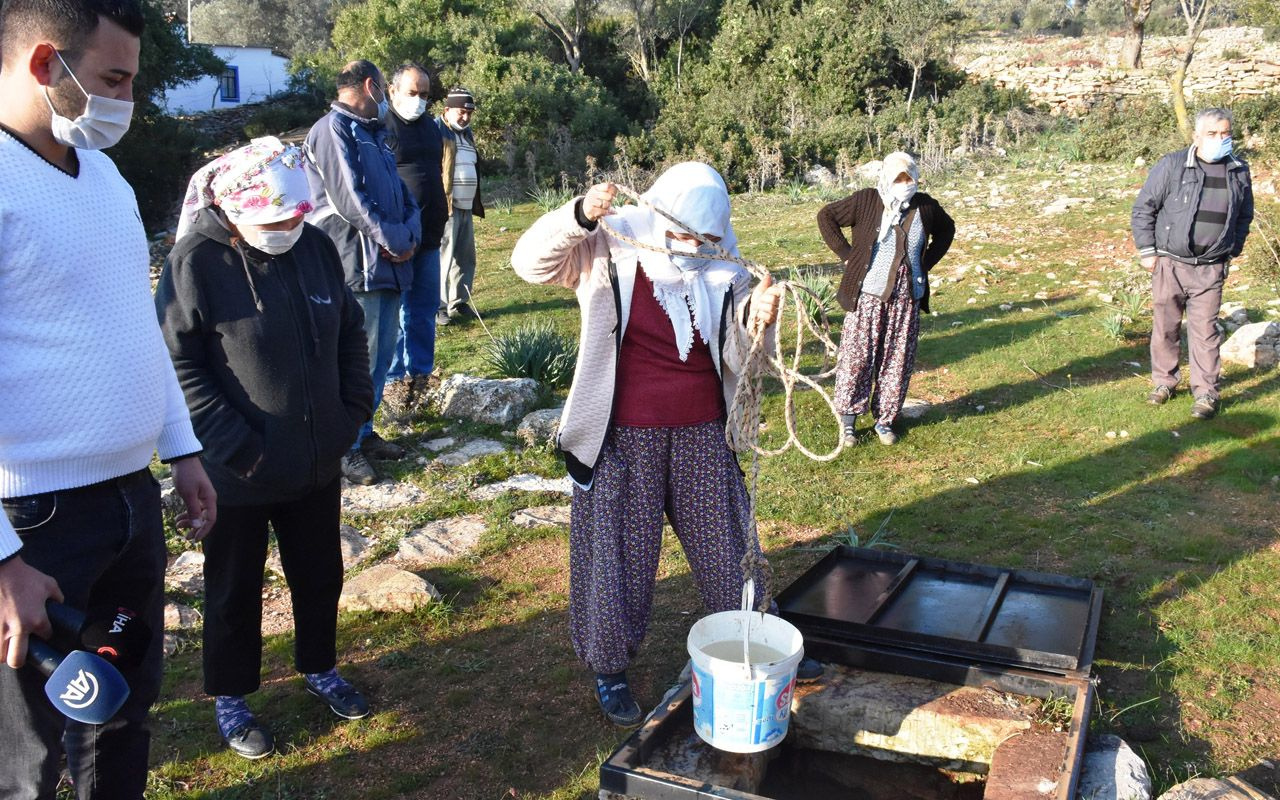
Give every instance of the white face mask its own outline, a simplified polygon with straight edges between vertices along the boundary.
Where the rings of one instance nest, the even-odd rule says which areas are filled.
[[[906,203],[917,193],[918,184],[914,181],[903,183],[895,183],[892,187],[890,191],[891,196],[900,203]]]
[[[302,235],[304,224],[299,224],[292,229],[283,231],[244,229],[242,232],[246,241],[254,248],[269,255],[278,255],[289,252]]]
[[[417,120],[425,113],[428,103],[425,98],[419,97],[399,96],[393,101],[394,107],[399,116],[403,119],[410,122]]]
[[[135,103],[89,94],[82,86],[61,55],[57,53],[59,59],[87,100],[84,112],[73,121],[57,113],[51,101],[48,88],[44,86],[44,95],[52,114],[51,133],[56,141],[65,146],[86,150],[100,150],[116,145],[129,128]]]

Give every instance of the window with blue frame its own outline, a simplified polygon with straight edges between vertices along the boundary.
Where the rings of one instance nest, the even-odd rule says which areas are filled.
[[[223,102],[239,102],[239,91],[238,68],[234,66],[228,66],[225,71],[220,77],[220,100]]]

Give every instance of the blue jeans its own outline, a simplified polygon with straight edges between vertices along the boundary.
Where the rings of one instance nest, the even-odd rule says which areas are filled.
[[[400,329],[391,366],[387,376],[388,381],[399,380],[407,375],[412,376],[428,375],[433,371],[436,327],[436,315],[439,303],[440,279],[440,249],[422,250],[414,257],[412,285],[404,295],[400,316]]]
[[[387,377],[394,355],[399,334],[402,293],[392,290],[377,290],[368,292],[353,292],[364,313],[364,329],[368,344],[370,371],[374,392],[373,412],[376,413],[381,401]],[[373,432],[372,418],[362,426],[352,450],[358,449],[365,438]]]
[[[20,555],[30,565],[55,578],[64,594],[66,604],[99,619],[122,605],[135,611],[154,633],[140,664],[121,670],[131,689],[129,698],[113,719],[100,727],[69,721],[55,710],[43,693],[44,677],[30,667],[14,670],[0,664],[0,741],[5,745],[0,763],[0,796],[8,800],[53,799],[58,779],[60,754],[65,751],[77,798],[142,798],[146,786],[150,737],[146,722],[149,708],[159,694],[162,671],[163,633],[163,578],[166,562],[158,485],[147,469],[85,487],[3,500],[4,510],[24,542]]]

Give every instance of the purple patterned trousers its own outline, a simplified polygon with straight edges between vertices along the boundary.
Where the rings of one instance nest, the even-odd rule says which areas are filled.
[[[838,353],[834,402],[841,414],[862,415],[870,408],[877,424],[892,425],[902,409],[913,369],[919,334],[919,306],[912,294],[910,271],[905,261],[899,268],[895,287],[888,301],[863,293],[859,294],[856,309],[845,316]]]
[[[596,464],[591,490],[574,489],[570,532],[570,634],[576,654],[593,672],[610,673],[624,671],[645,637],[649,620],[661,546],[664,514],[669,519],[682,546],[706,609],[716,612],[740,608],[743,577],[740,563],[745,551],[749,502],[742,474],[726,442],[723,422],[667,428],[614,427],[609,431]]]

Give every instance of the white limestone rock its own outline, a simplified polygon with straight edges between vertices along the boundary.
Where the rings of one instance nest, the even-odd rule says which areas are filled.
[[[455,467],[462,466],[471,461],[481,457],[507,452],[507,446],[494,440],[481,438],[469,441],[457,449],[438,457],[436,461],[444,466]]]
[[[436,588],[420,576],[389,564],[380,564],[369,568],[345,583],[339,601],[339,611],[360,611],[393,612],[411,611],[440,600],[442,596]]]
[[[572,495],[572,483],[568,477],[552,479],[530,474],[520,474],[503,481],[478,487],[470,492],[469,497],[474,500],[481,501],[488,501],[508,491],[539,492],[552,492],[568,495]]]
[[[543,409],[532,412],[524,417],[516,431],[516,436],[524,446],[532,448],[550,448],[554,446],[563,409],[562,407]]]
[[[441,563],[458,558],[473,549],[488,528],[482,516],[474,514],[433,521],[408,533],[402,540],[396,556],[400,560],[423,564]]]
[[[458,373],[447,378],[432,395],[433,402],[442,416],[454,419],[465,419],[484,424],[507,426],[512,424],[526,415],[536,406],[540,386],[538,382],[528,378],[510,379],[485,379]]]
[[[1087,743],[1078,789],[1078,800],[1152,800],[1152,782],[1145,763],[1120,737],[1108,734],[1092,738]]]
[[[1221,348],[1221,357],[1224,362],[1238,364],[1251,368],[1270,369],[1280,362],[1280,322],[1271,321],[1247,324],[1235,331]]]

